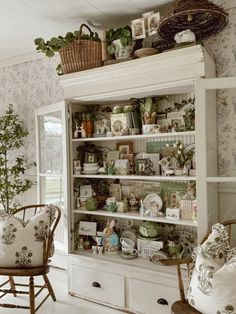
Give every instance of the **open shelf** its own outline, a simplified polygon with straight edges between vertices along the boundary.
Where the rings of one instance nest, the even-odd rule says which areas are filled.
[[[92,142],[107,141],[113,141],[132,140],[137,140],[159,138],[179,137],[195,136],[195,131],[187,131],[183,132],[176,132],[166,133],[148,134],[132,135],[118,136],[104,137],[100,137],[84,138],[72,139],[72,142],[76,143],[83,142],[89,142],[94,141]]]
[[[120,213],[116,212],[112,213],[104,210],[99,210],[91,211],[83,209],[75,209],[73,213],[101,216],[130,219],[139,220],[151,221],[156,222],[170,224],[182,225],[186,226],[197,227],[197,224],[190,220],[182,220],[184,219],[178,220],[174,220],[168,219],[165,217],[159,217],[141,216],[138,211],[137,213],[133,212]]]
[[[207,177],[206,181],[210,183],[210,182],[215,183],[236,183],[236,177],[222,177],[216,176],[218,177]]]
[[[107,179],[113,179],[128,180],[132,180],[151,181],[196,181],[196,177],[194,176],[152,176],[132,175],[108,175],[92,174],[90,175],[86,174],[83,174],[79,175],[73,175],[74,178],[88,178]]]
[[[115,264],[125,265],[133,267],[141,268],[147,270],[169,273],[175,275],[176,275],[176,267],[174,266],[167,266],[157,265],[153,263],[149,260],[149,258],[138,257],[134,259],[130,260],[127,260],[121,257],[119,253],[111,255],[107,254],[100,254],[102,255],[96,254],[97,255],[93,254],[91,250],[87,251],[73,251],[73,256],[76,255],[86,259],[90,259],[94,260],[99,261],[111,262]],[[185,270],[184,272],[184,278],[186,275]]]

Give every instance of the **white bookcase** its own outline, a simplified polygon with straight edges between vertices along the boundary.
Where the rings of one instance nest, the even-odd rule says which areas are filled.
[[[74,224],[87,214],[99,217],[131,219],[135,221],[146,220],[164,223],[173,223],[164,217],[144,217],[136,213],[111,213],[101,210],[92,212],[76,208],[73,193],[73,183],[75,178],[102,178],[158,182],[167,181],[179,182],[196,181],[196,198],[198,206],[198,225],[186,219],[172,222],[184,228],[194,228],[200,241],[207,231],[210,224],[218,220],[218,182],[236,182],[236,178],[226,178],[218,177],[217,170],[216,93],[215,88],[236,87],[236,79],[215,79],[215,65],[212,57],[199,45],[162,53],[157,55],[61,76],[60,81],[63,87],[66,100],[65,107],[68,112],[69,120],[68,135],[66,149],[69,155],[66,177],[68,177],[68,188],[64,191],[68,198],[66,206],[69,223],[68,239],[70,239],[68,261],[69,272],[68,277],[68,289],[70,294],[121,309],[143,314],[170,313],[170,304],[178,298],[177,277],[175,268],[154,265],[147,259],[139,258],[132,260],[123,260],[119,256],[95,255],[91,253],[74,251],[73,237]],[[72,115],[81,105],[100,104],[127,100],[133,97],[137,98],[149,96],[190,94],[195,93],[196,121],[196,131],[182,132],[99,138],[91,138],[73,139],[72,130]],[[96,175],[73,175],[73,159],[76,159],[76,148],[79,143],[89,142],[115,149],[116,141],[133,141],[135,154],[142,151],[148,141],[174,140],[178,139],[185,143],[195,142],[196,154],[196,177],[137,176],[133,175],[120,176]],[[164,305],[157,303],[160,298],[166,299],[169,305]],[[98,287],[92,286],[94,282],[99,283]]]

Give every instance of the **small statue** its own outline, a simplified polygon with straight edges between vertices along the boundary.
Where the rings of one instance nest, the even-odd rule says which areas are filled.
[[[129,197],[129,201],[131,208],[130,206],[131,210],[131,211],[138,210],[138,207],[139,201],[135,194],[133,193],[131,193]]]
[[[103,231],[104,237],[103,235],[102,243],[104,250],[105,253],[117,253],[120,247],[120,243],[119,238],[117,234],[114,230],[114,226],[115,224],[114,220],[110,220],[112,221],[108,221],[106,226]]]
[[[176,34],[174,38],[174,40],[175,40],[177,44],[184,43],[189,43],[196,42],[196,37],[194,33],[189,29],[182,31]]]

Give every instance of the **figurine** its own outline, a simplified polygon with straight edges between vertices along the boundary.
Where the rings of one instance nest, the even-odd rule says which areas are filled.
[[[189,43],[196,42],[196,37],[194,33],[189,29],[182,31],[176,34],[174,38],[174,40],[175,40],[177,44],[184,43]]]
[[[129,197],[129,202],[131,206],[131,211],[134,210],[138,210],[138,203],[139,203],[138,199],[134,193],[131,193]]]
[[[140,214],[141,216],[145,216],[146,210],[146,209],[143,203],[143,202],[142,198],[140,202],[141,205],[139,209]]]
[[[106,226],[103,231],[104,236],[103,237],[102,244],[104,248],[104,252],[107,253],[117,253],[120,247],[120,243],[119,238],[116,232],[114,232],[114,224],[115,224],[114,220],[110,220],[112,221],[108,221]]]
[[[163,158],[159,161],[160,167],[161,165],[162,175],[167,176],[172,175],[173,169],[171,169],[172,163],[172,158],[168,156]]]

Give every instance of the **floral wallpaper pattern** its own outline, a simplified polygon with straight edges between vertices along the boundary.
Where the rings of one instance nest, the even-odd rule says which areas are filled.
[[[27,147],[25,154],[29,160],[36,160],[35,143],[35,132],[34,109],[60,101],[64,99],[62,88],[60,86],[58,77],[55,70],[58,60],[55,58],[50,59],[44,58],[32,61],[0,69],[0,115],[6,110],[8,104],[12,103],[16,111],[24,122],[28,129],[30,134],[26,140],[25,147]],[[236,176],[236,95],[236,91],[231,90],[221,90],[218,94],[218,163],[219,175],[229,176]],[[236,76],[236,7],[229,10],[229,23],[222,32],[206,41],[205,45],[214,55],[216,60],[218,76]],[[36,168],[31,175],[35,176]],[[221,0],[214,1],[221,4]]]

